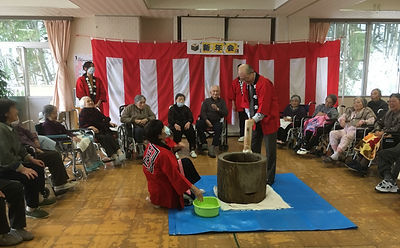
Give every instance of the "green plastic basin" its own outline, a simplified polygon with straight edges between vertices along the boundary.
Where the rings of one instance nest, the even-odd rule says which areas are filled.
[[[217,198],[215,197],[209,196],[205,196],[204,198],[203,196],[203,201],[201,202],[197,199],[196,198],[193,202],[194,208],[195,213],[199,216],[204,217],[214,217],[219,215],[219,210],[220,206]]]

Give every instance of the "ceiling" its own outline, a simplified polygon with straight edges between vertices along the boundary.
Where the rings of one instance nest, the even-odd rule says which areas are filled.
[[[99,0],[0,0],[0,16],[63,16],[82,17],[98,15],[121,16],[171,17],[174,16],[223,16],[238,17],[291,16],[296,15],[307,16],[311,18],[370,18],[393,19],[400,19],[400,0],[289,0],[200,0]]]

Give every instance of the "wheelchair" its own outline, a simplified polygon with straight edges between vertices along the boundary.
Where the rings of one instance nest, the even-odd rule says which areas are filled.
[[[283,143],[282,145],[285,146],[286,144],[289,149],[294,149],[301,131],[301,122],[302,124],[304,118],[300,118],[295,115],[292,119],[291,128],[288,130],[284,145]],[[311,104],[315,104],[315,102],[310,102],[308,105],[304,104],[299,105],[299,109],[301,107],[305,109],[307,114],[308,115]],[[283,116],[280,117],[283,118]]]
[[[226,118],[221,118],[220,121],[221,124],[222,122],[222,130],[220,139],[219,150],[224,152],[229,150],[228,141],[228,124]],[[214,130],[211,128],[207,127],[205,131],[205,133],[206,139],[210,138],[214,136]],[[197,150],[201,152],[202,151],[201,146],[200,140],[198,136],[198,131],[196,127],[196,136]],[[200,118],[200,116],[199,116],[197,120],[201,119]]]
[[[35,125],[36,132],[40,135],[46,136],[56,142],[56,148],[62,155],[63,160],[65,164],[66,168],[72,167],[72,172],[77,179],[85,178],[88,171],[85,163],[81,162],[85,171],[86,172],[76,167],[79,161],[77,157],[81,153],[80,149],[76,147],[72,140],[69,136],[65,134],[57,135],[47,135],[43,134],[43,129],[42,127],[43,123],[39,123]],[[76,130],[68,130],[74,133],[85,135],[89,135],[93,137],[94,135],[93,131],[86,129],[78,129]],[[95,142],[95,147],[96,145],[98,150],[99,148]]]
[[[118,127],[117,131],[118,135],[118,142],[121,150],[126,154],[126,158],[130,159],[134,159],[138,153],[139,147],[140,145],[142,148],[144,152],[144,143],[139,143],[135,140],[134,135],[134,133],[135,127],[133,123],[123,123]],[[124,110],[128,105],[123,105],[119,107],[119,116],[121,117],[122,113]]]

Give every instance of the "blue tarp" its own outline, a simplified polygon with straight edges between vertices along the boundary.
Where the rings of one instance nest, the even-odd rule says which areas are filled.
[[[200,217],[195,214],[192,206],[186,207],[182,210],[169,210],[169,235],[184,235],[211,232],[236,232],[259,231],[284,231],[327,230],[346,229],[357,228],[357,226],[305,184],[292,173],[286,174],[277,174],[273,188],[292,208],[279,210],[243,211],[220,211],[219,216],[212,218],[206,218]],[[217,183],[217,177],[213,175],[211,176],[203,176],[196,186],[206,190],[205,195],[214,195],[213,188]]]

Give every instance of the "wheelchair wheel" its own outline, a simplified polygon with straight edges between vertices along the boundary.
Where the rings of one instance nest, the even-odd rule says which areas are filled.
[[[82,179],[84,175],[83,171],[81,169],[77,169],[77,170],[73,172],[73,173],[77,179]]]
[[[118,142],[121,150],[127,154],[127,136],[126,137],[127,133],[126,130],[123,126],[119,126],[121,127],[118,127]]]
[[[44,199],[45,197],[45,199],[48,198],[50,195],[50,191],[46,186],[41,192],[41,193]]]

